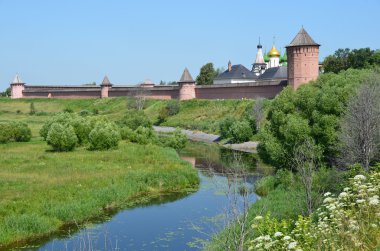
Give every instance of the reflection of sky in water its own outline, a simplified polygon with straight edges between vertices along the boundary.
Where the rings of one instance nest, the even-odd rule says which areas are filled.
[[[228,197],[226,193],[229,184],[235,184],[236,180],[232,181],[223,176],[214,174],[201,170],[199,173],[201,180],[200,190],[187,196],[171,202],[124,210],[116,214],[108,221],[99,224],[89,225],[87,228],[75,233],[70,237],[63,239],[54,239],[37,249],[44,250],[137,250],[197,250],[201,245],[198,240],[209,239],[211,235],[222,229],[225,212],[228,202]],[[237,186],[240,187],[245,184],[248,188],[252,188],[252,179],[247,183],[243,182]],[[249,197],[250,202],[254,202],[256,198],[255,194],[251,194]]]

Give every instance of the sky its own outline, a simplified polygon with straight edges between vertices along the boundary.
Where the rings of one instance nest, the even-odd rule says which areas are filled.
[[[350,0],[340,1],[322,0],[316,1],[296,0],[288,1],[274,0],[270,1],[244,0],[227,1],[207,0],[69,0],[63,1],[41,0],[0,0],[0,91],[5,90],[17,72],[25,83],[51,85],[57,84],[74,85],[95,82],[99,85],[106,74],[113,84],[136,84],[148,79],[154,82],[179,80],[186,66],[195,79],[202,65],[212,62],[216,68],[221,67],[226,68],[229,60],[234,64],[242,64],[250,69],[256,55],[258,40],[260,36],[263,49],[269,51],[273,43],[283,53],[286,46],[303,26],[315,41],[320,44],[320,60],[329,55],[339,48],[380,48],[380,31],[379,26],[380,0],[354,1]]]

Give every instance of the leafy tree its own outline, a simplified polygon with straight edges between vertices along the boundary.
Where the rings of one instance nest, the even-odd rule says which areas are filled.
[[[150,128],[152,127],[152,123],[148,117],[147,117],[143,111],[129,110],[128,110],[126,115],[120,120],[116,123],[121,127],[125,127],[124,126],[131,128],[132,130],[136,130],[139,126],[144,127]]]
[[[197,84],[200,85],[209,85],[213,84],[213,81],[217,74],[217,73],[214,68],[213,63],[207,63],[201,67],[200,72],[196,79]]]
[[[251,126],[248,121],[244,121],[237,121],[233,123],[230,129],[230,133],[232,137],[232,141],[235,143],[240,143],[245,142],[250,140],[250,139],[253,135]]]
[[[31,130],[28,126],[27,124],[20,122],[12,122],[11,124],[13,133],[12,134],[13,140],[17,142],[26,142],[30,141],[32,135]]]
[[[177,150],[183,149],[186,145],[188,140],[185,134],[182,133],[180,129],[176,129],[172,134],[166,137],[163,137],[162,140],[163,145],[169,147],[173,148]]]
[[[327,56],[323,62],[323,67],[325,72],[331,72],[338,73],[343,70],[348,70],[346,69],[351,68],[358,69],[367,68],[373,65],[380,65],[380,54],[379,50],[375,51],[368,48],[363,48],[351,50],[347,48],[345,49],[338,49],[333,55]]]
[[[360,83],[371,71],[369,70],[356,70],[350,69],[336,74],[324,74],[320,76],[316,82],[303,86],[296,91],[289,88],[284,89],[268,106],[268,112],[265,125],[261,129],[259,134],[260,142],[258,148],[258,152],[262,159],[267,162],[278,168],[286,168],[291,169],[293,166],[291,160],[294,155],[294,147],[298,145],[308,138],[312,138],[321,151],[322,161],[331,165],[335,161],[339,154],[339,146],[338,133],[340,129],[339,120],[346,110],[350,97],[354,94]]]
[[[0,96],[6,97],[10,97],[11,95],[11,89],[9,86],[5,91],[0,93]]]

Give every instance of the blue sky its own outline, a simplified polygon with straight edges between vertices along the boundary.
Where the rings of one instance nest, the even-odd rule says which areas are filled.
[[[255,57],[258,39],[260,35],[264,49],[269,50],[272,45],[274,35],[276,45],[283,54],[284,46],[290,42],[303,25],[316,42],[321,43],[320,60],[340,48],[353,48],[370,47],[374,49],[380,48],[379,16],[380,8],[380,0],[352,1],[308,1],[304,0],[282,1],[231,0],[227,1],[205,0],[159,0],[120,1],[112,0],[67,0],[63,1],[41,0],[0,0],[0,90],[5,90],[17,72],[27,84],[80,84],[93,82],[100,83],[104,75],[108,75],[111,82],[115,84],[136,84],[148,78],[157,83],[161,80],[168,81],[178,80],[184,68],[188,67],[194,78],[198,75],[200,67],[207,62],[213,62],[216,67],[227,67],[228,59],[234,64],[242,64],[249,68]]]

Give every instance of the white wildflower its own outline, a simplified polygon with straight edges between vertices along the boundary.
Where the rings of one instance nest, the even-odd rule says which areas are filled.
[[[370,198],[369,199],[369,205],[378,205],[379,203],[378,195],[377,197],[376,195]]]
[[[330,192],[326,192],[324,195],[324,197],[330,196],[332,194]]]
[[[360,204],[365,202],[365,200],[363,199],[359,199],[355,201],[357,202],[355,203]]]
[[[344,198],[348,196],[348,193],[346,192],[341,192],[339,195],[340,198]]]
[[[366,177],[363,175],[356,175],[354,178],[354,180],[366,180]]]
[[[330,197],[328,197],[324,199],[323,203],[329,203],[333,201],[334,201],[334,199]]]
[[[254,220],[262,220],[263,218],[263,217],[259,215],[255,217]]]
[[[291,242],[288,246],[289,251],[290,249],[294,249],[297,245],[297,242]]]
[[[283,235],[282,232],[276,232],[274,235],[274,237],[279,237]]]
[[[283,240],[290,240],[292,238],[289,236],[284,236]]]

